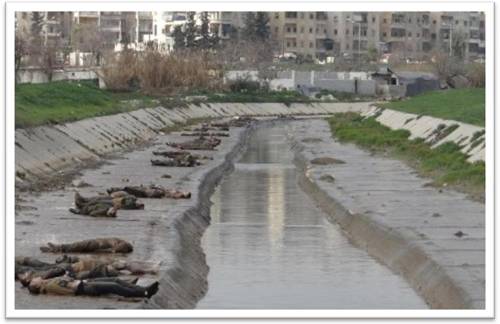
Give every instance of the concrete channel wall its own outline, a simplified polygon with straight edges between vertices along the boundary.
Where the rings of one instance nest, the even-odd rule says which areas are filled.
[[[224,104],[211,104],[191,105],[187,107],[169,109],[161,107],[138,110],[114,115],[85,119],[80,121],[58,125],[16,130],[15,140],[16,148],[16,174],[22,177],[37,176],[45,176],[68,167],[80,166],[83,162],[97,161],[105,154],[133,147],[138,143],[152,139],[164,128],[197,119],[205,118],[229,117],[238,115],[253,116],[288,115],[321,115],[349,111],[361,112],[369,110],[369,103],[334,103],[312,104],[293,104],[289,106],[277,103],[262,104],[254,103],[247,104],[237,103],[226,103]]]
[[[468,124],[452,120],[446,120],[438,118],[407,113],[386,109],[382,109],[372,106],[370,109],[361,114],[367,116],[376,116],[376,120],[382,124],[392,129],[407,129],[410,133],[410,139],[421,138],[435,147],[447,142],[453,142],[461,146],[461,151],[469,156],[468,162],[484,161],[485,157],[485,129],[482,127]]]
[[[462,152],[469,154],[469,162],[484,161],[485,155],[484,128],[455,121],[376,108],[368,102],[361,103],[323,103],[286,105],[278,103],[221,103],[203,104],[171,109],[161,107],[144,109],[113,115],[86,119],[71,123],[16,130],[16,171],[18,175],[31,176],[44,176],[68,167],[78,166],[85,162],[99,160],[100,156],[123,149],[131,148],[136,144],[153,138],[164,128],[195,119],[239,116],[304,115],[322,115],[349,111],[361,113],[365,116],[375,116],[379,122],[393,129],[405,129],[411,132],[411,138],[423,138],[435,147],[448,141],[452,141],[462,146]]]

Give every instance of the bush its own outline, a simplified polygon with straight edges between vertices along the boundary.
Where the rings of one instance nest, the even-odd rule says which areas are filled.
[[[186,51],[170,54],[161,53],[155,50],[148,50],[141,55],[138,66],[138,75],[142,89],[149,93],[154,93],[160,91],[163,93],[175,92],[179,91],[184,92],[189,91],[212,90],[222,88],[222,77],[218,67],[211,54],[202,51],[196,52]]]
[[[250,80],[247,78],[241,78],[243,79],[239,79],[228,82],[228,86],[231,92],[256,92],[260,90],[261,86],[259,82]]]
[[[470,81],[472,86],[482,88],[480,87],[485,87],[485,65],[480,63],[472,63],[467,66],[466,76]]]
[[[107,89],[114,91],[130,91],[137,90],[137,55],[135,51],[131,50],[126,50],[119,52],[110,52],[104,55],[100,70],[96,73],[103,79]]]

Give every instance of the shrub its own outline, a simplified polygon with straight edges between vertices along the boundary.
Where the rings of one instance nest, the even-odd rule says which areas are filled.
[[[472,63],[467,66],[466,76],[470,81],[472,86],[475,87],[484,87],[485,85],[485,65],[480,63]]]
[[[109,52],[104,55],[100,70],[96,71],[99,76],[103,79],[107,89],[114,91],[130,91],[137,90],[138,83],[137,80],[137,55],[135,51],[128,49],[117,53],[115,52]]]
[[[228,86],[232,93],[233,92],[257,92],[261,87],[260,83],[258,81],[254,81],[247,78],[241,78],[228,82]]]

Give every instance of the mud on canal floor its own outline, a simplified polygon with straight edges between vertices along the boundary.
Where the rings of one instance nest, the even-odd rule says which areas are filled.
[[[235,170],[225,177],[212,197],[211,222],[202,239],[202,245],[210,268],[208,278],[208,292],[196,307],[204,309],[342,309],[351,308],[406,309],[427,308],[426,304],[403,279],[370,257],[366,252],[351,245],[337,225],[329,223],[326,216],[299,187],[297,181],[297,169],[292,162],[294,157],[286,136],[287,126],[282,124],[274,127],[259,128],[250,139],[247,150],[235,165]]]

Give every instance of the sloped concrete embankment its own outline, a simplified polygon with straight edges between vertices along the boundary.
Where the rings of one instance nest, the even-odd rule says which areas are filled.
[[[349,103],[293,104],[289,106],[277,103],[223,103],[217,104],[209,104],[191,105],[184,107],[169,109],[161,107],[138,110],[131,112],[93,118],[65,124],[16,130],[15,139],[16,173],[18,182],[25,178],[45,177],[67,168],[76,168],[81,167],[90,162],[99,161],[104,155],[126,149],[132,148],[139,143],[153,139],[163,128],[187,122],[194,119],[239,116],[307,115],[322,115],[349,111],[362,112],[368,110],[370,103]]]
[[[378,122],[392,129],[407,129],[411,134],[409,139],[422,138],[434,148],[446,142],[453,142],[461,146],[461,151],[469,156],[468,162],[485,161],[485,128],[452,120],[446,120],[429,116],[425,116],[374,107],[372,108],[362,113],[365,117],[374,116]]]
[[[468,202],[458,193],[433,193],[431,188],[421,188],[425,180],[411,175],[411,170],[387,159],[377,159],[354,147],[331,142],[328,124],[302,126],[292,129],[291,138],[295,152],[295,162],[301,171],[299,181],[301,186],[329,216],[330,221],[338,223],[352,241],[397,273],[404,277],[432,308],[453,309],[484,308],[484,236],[478,233],[484,232],[484,206],[474,202]],[[331,154],[344,160],[345,164],[334,166],[318,166],[310,164],[311,158]],[[322,139],[319,143],[307,144],[302,140],[314,135]],[[460,228],[470,236],[465,240],[453,235]],[[329,174],[333,183],[322,182],[321,175]],[[386,179],[387,175],[396,173],[394,180]],[[393,186],[403,185],[399,190]],[[312,126],[316,131],[310,132]]]

